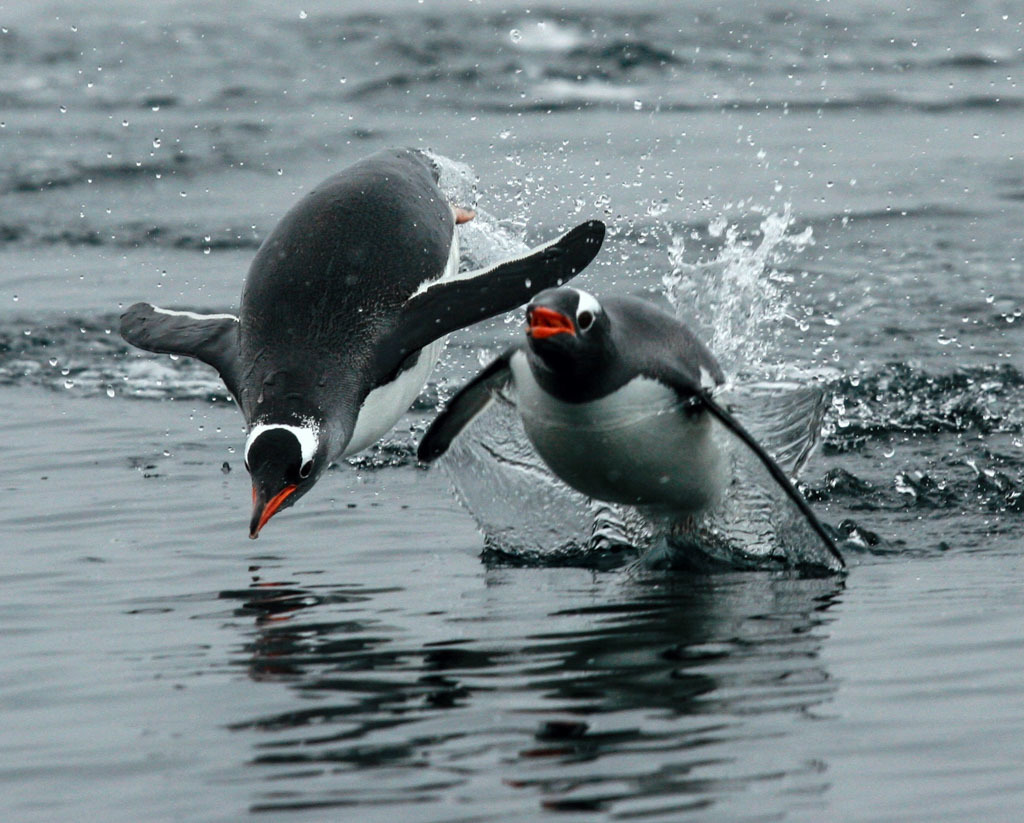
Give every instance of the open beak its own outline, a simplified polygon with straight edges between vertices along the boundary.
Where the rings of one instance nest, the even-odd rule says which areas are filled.
[[[264,502],[256,488],[253,488],[253,511],[250,526],[250,539],[258,538],[260,531],[286,500],[296,489],[297,485],[287,485],[268,501]]]
[[[540,306],[528,308],[527,315],[528,335],[535,339],[544,339],[565,332],[575,337],[576,333],[572,319],[562,313]]]

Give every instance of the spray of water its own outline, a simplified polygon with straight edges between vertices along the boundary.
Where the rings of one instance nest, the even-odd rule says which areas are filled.
[[[807,540],[801,525],[761,467],[733,443],[722,444],[734,452],[738,493],[733,495],[711,516],[682,530],[680,524],[657,522],[635,508],[593,501],[569,488],[551,473],[525,437],[511,387],[462,433],[441,463],[451,479],[457,496],[478,521],[489,547],[524,562],[561,562],[628,548],[655,558],[667,540],[694,544],[706,556],[729,565],[828,565],[819,542]],[[744,235],[740,227],[718,218],[708,226],[710,236],[722,243],[714,260],[688,263],[683,234],[672,234],[666,248],[670,269],[663,277],[666,295],[680,317],[695,327],[730,372],[764,377],[769,373],[775,337],[787,313],[789,299],[785,279],[776,268],[786,255],[810,243],[810,230],[795,234],[789,206],[780,214],[761,210],[757,236]],[[799,468],[814,445],[821,395],[801,385],[761,385],[741,390],[733,399],[739,404],[750,399],[749,425],[791,473]],[[503,224],[477,207],[477,219],[461,227],[462,265],[482,266],[527,249],[515,224]],[[453,203],[476,207],[477,180],[469,166],[433,155],[441,171],[441,186]]]
[[[722,216],[709,222],[708,234],[712,240],[721,240],[721,248],[711,261],[687,262],[684,236],[680,231],[671,234],[667,252],[670,269],[662,278],[665,294],[680,319],[694,327],[716,355],[728,373],[750,377],[769,377],[775,364],[776,341],[789,316],[790,303],[789,278],[777,268],[791,255],[801,251],[812,242],[812,227],[796,233],[791,208],[787,203],[781,214],[762,209],[758,234],[746,236],[738,223],[729,224]]]

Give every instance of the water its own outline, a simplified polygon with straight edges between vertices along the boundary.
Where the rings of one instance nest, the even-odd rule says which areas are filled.
[[[0,4],[0,361],[2,484],[0,803],[4,819],[375,820],[1016,820],[1024,801],[1020,538],[1024,471],[1022,326],[1021,11],[1008,1],[901,8],[865,0],[804,10],[781,3],[571,4],[379,2],[372,9],[318,1],[298,5],[120,1],[103,4]],[[118,311],[138,299],[214,311],[234,308],[254,248],[293,201],[334,170],[385,145],[427,145],[477,172],[476,202],[516,242],[535,243],[584,218],[602,216],[614,230],[584,285],[660,298],[680,272],[711,277],[678,297],[678,310],[720,346],[731,370],[761,381],[817,381],[827,396],[822,443],[800,478],[820,517],[847,537],[848,577],[805,579],[762,571],[699,575],[630,567],[549,565],[492,554],[441,472],[416,468],[411,449],[438,402],[520,331],[500,318],[455,336],[429,388],[382,446],[329,474],[255,543],[246,540],[249,488],[240,457],[241,420],[207,369],[130,351],[115,335]],[[754,337],[711,274],[755,274],[749,294],[769,296]],[[794,239],[760,269],[745,267],[773,215]]]

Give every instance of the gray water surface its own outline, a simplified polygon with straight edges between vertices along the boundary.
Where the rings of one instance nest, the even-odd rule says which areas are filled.
[[[1024,309],[1022,15],[1015,2],[934,3],[908,8],[866,0],[803,9],[786,3],[502,3],[247,3],[0,3],[0,530],[0,817],[6,820],[596,821],[1018,821],[1024,804],[1024,590],[1020,570],[1024,475]],[[136,300],[219,311],[235,309],[245,270],[261,240],[295,199],[337,169],[386,145],[428,146],[478,173],[477,201],[508,236],[531,244],[595,215],[612,227],[604,252],[579,285],[666,299],[666,283],[692,285],[679,309],[719,351],[732,373],[817,382],[829,397],[822,442],[800,479],[819,516],[844,536],[848,575],[813,579],[767,572],[697,573],[537,564],[484,552],[484,539],[440,472],[416,467],[413,445],[442,400],[520,329],[500,319],[457,334],[421,399],[377,450],[331,471],[299,505],[275,518],[257,543],[247,539],[250,486],[241,461],[242,421],[207,368],[129,350],[116,334],[118,312]],[[766,221],[784,230],[761,260]]]

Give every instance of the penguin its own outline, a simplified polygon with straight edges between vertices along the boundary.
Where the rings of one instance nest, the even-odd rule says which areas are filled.
[[[330,463],[368,447],[391,428],[420,392],[448,333],[526,303],[537,291],[566,282],[591,262],[603,242],[605,227],[600,221],[588,221],[521,256],[481,269],[460,273],[456,225],[473,218],[473,212],[450,205],[439,188],[439,169],[426,154],[414,149],[390,149],[365,158],[322,182],[288,211],[259,247],[245,280],[238,314],[202,314],[135,303],[121,317],[120,333],[128,343],[149,351],[191,356],[215,368],[244,415],[247,431],[243,460],[251,476],[253,504],[249,534],[254,540],[270,518],[308,493]]]
[[[718,361],[686,325],[653,304],[634,297],[612,295],[600,301],[586,291],[565,287],[548,289],[535,296],[526,309],[526,340],[506,350],[456,393],[428,429],[417,448],[420,461],[431,462],[444,454],[460,431],[490,404],[495,392],[509,383],[514,384],[517,409],[529,440],[551,471],[568,485],[593,499],[637,506],[678,521],[696,516],[716,505],[732,481],[730,462],[716,429],[724,428],[747,446],[806,519],[831,554],[843,565],[837,546],[783,470],[736,419],[714,399],[713,392],[726,381]]]

